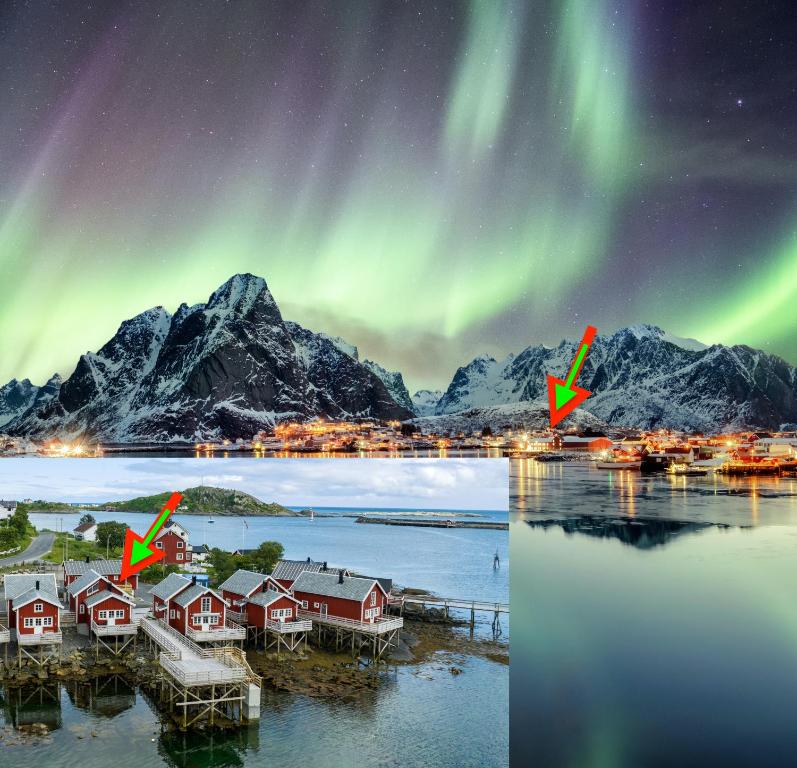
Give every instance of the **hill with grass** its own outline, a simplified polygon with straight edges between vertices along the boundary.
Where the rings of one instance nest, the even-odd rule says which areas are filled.
[[[266,503],[249,494],[236,490],[204,486],[199,486],[182,490],[183,499],[177,510],[178,514],[227,516],[296,516],[299,514],[275,502]],[[130,500],[109,502],[100,506],[104,509],[126,512],[137,512],[156,513],[163,507],[170,497],[171,491],[160,494],[138,497]]]

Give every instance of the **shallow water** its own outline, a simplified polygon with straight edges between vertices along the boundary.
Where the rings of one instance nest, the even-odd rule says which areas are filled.
[[[95,694],[92,684],[49,685],[45,691],[29,688],[20,695],[0,687],[0,731],[3,735],[0,763],[6,768],[45,765],[55,768],[103,768],[119,764],[148,768],[163,765],[184,768],[211,768],[304,765],[334,768],[342,766],[401,766],[405,768],[506,766],[508,761],[508,667],[481,659],[440,654],[424,665],[388,670],[384,684],[354,703],[318,700],[276,692],[265,692],[260,723],[226,733],[200,734],[161,733],[160,719],[154,706],[140,693],[113,679],[100,681]],[[43,722],[53,729],[48,736],[31,738],[27,743],[9,746],[17,736],[13,724],[24,722]],[[453,676],[450,666],[464,670]]]
[[[756,479],[643,477],[636,473],[612,473],[585,466],[518,463],[513,466],[511,526],[513,635],[511,696],[512,758],[520,764],[563,767],[656,768],[660,766],[777,766],[793,764],[797,748],[793,711],[797,687],[797,479]]]

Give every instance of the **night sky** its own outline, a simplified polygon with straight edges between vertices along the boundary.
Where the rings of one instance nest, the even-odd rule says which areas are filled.
[[[485,350],[495,355],[579,335],[588,322],[605,331],[644,321],[705,342],[748,343],[797,361],[797,258],[795,196],[797,180],[797,17],[791,3],[540,1],[423,2],[59,2],[2,0],[0,18],[0,381],[27,376],[39,383],[56,370],[68,375],[81,352],[99,347],[124,319],[149,307],[201,301],[233,272],[250,271],[265,277],[286,317],[357,343],[363,354],[404,372],[410,387],[446,386],[455,368]]]

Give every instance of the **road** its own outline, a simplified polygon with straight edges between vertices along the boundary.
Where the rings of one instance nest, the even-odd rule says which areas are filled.
[[[0,567],[12,566],[39,559],[51,551],[55,538],[55,533],[43,533],[36,536],[25,551],[16,555],[0,559]]]

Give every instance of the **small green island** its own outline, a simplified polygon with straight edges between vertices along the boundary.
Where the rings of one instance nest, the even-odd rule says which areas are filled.
[[[177,510],[177,514],[192,515],[236,516],[273,516],[292,517],[303,516],[303,513],[297,512],[275,502],[264,502],[251,495],[241,491],[201,485],[181,491],[183,498]],[[109,511],[151,513],[160,510],[169,499],[171,492],[167,492],[120,501],[113,501],[80,507],[91,511]],[[34,501],[23,505],[28,512],[52,512],[75,511],[70,505],[45,501]]]

